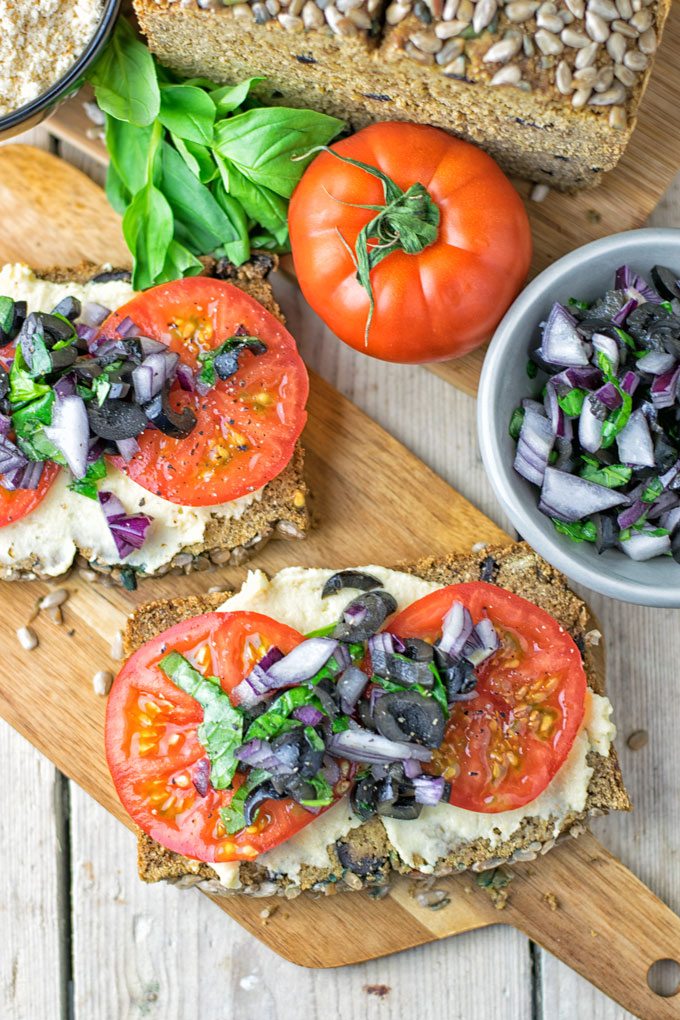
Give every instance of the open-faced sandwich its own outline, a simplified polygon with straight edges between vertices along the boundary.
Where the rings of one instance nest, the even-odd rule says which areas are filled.
[[[133,588],[139,577],[242,561],[272,535],[303,538],[308,522],[299,438],[306,419],[308,376],[293,339],[284,327],[266,277],[275,257],[262,255],[240,269],[215,264],[212,276],[191,277],[135,295],[126,272],[96,271],[91,265],[73,273],[37,275],[21,264],[0,268],[0,574],[6,579],[59,576],[77,562]]]
[[[521,544],[467,556],[424,560],[400,571],[373,566],[340,571],[289,567],[269,579],[260,571],[251,572],[239,592],[153,603],[139,609],[130,619],[125,640],[130,657],[115,680],[107,706],[105,752],[120,799],[139,829],[139,872],[146,881],[206,882],[211,891],[293,895],[305,889],[327,892],[388,883],[392,872],[444,875],[466,869],[481,870],[543,854],[564,832],[576,833],[588,815],[630,807],[611,742],[615,734],[595,655],[599,635],[584,603],[567,588],[561,575]]]

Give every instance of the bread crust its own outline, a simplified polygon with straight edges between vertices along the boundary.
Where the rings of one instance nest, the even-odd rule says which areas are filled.
[[[589,687],[597,694],[604,694],[602,649],[597,624],[584,602],[568,588],[565,577],[538,556],[526,543],[515,543],[470,554],[424,558],[413,564],[398,564],[396,568],[442,585],[483,579],[526,598],[553,615],[572,636],[582,652]],[[616,751],[612,747],[607,758],[590,751],[587,764],[593,769],[585,809],[565,816],[556,835],[556,819],[527,818],[509,839],[492,845],[485,838],[461,844],[436,863],[433,874],[444,875],[466,870],[479,871],[530,859],[551,849],[557,838],[582,832],[589,817],[615,810],[629,811],[631,806],[621,775]],[[298,884],[285,877],[270,874],[256,863],[242,863],[239,870],[242,894],[291,896],[306,890],[327,893],[388,883],[392,872],[418,874],[398,854],[379,819],[371,819],[328,847],[329,865],[323,869],[302,865]],[[124,635],[124,648],[128,655],[165,628],[198,613],[214,610],[230,593],[226,592],[150,603],[137,609],[129,619]],[[147,882],[167,880],[186,885],[206,882],[211,892],[228,893],[210,866],[169,851],[144,834],[139,832],[138,861],[140,877]]]
[[[238,517],[229,519],[213,516],[206,526],[203,541],[183,548],[166,563],[151,573],[135,571],[135,578],[158,577],[169,573],[186,574],[228,564],[237,566],[250,559],[273,538],[292,540],[304,538],[310,526],[308,491],[304,478],[304,450],[299,442],[291,460],[281,473],[264,487],[261,498],[256,500]],[[278,263],[277,257],[268,253],[254,253],[251,261],[240,267],[234,267],[224,260],[204,259],[206,274],[227,280],[256,300],[283,323],[284,318],[267,278]],[[128,274],[130,269],[99,265],[85,261],[74,267],[49,269],[36,274],[39,278],[58,283],[72,283],[85,284],[103,273]],[[32,580],[46,576],[41,569],[39,555],[37,551],[31,558],[0,569],[3,580]],[[116,584],[122,584],[126,578],[125,565],[113,566],[87,556],[85,552],[76,555],[75,563],[85,571],[107,576]]]

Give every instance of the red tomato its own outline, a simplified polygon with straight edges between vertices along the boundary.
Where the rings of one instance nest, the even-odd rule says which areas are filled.
[[[416,255],[394,250],[369,273],[376,304],[367,339],[365,335],[370,296],[358,281],[353,255],[358,234],[376,214],[374,206],[385,206],[383,185],[376,177],[325,152],[310,164],[294,193],[289,208],[290,239],[297,277],[306,300],[340,339],[357,350],[388,361],[416,363],[436,361],[464,355],[488,339],[527,277],[532,249],[528,217],[518,193],[491,157],[476,147],[433,127],[390,122],[372,125],[333,145],[333,151],[381,170],[404,191],[417,182],[424,185],[441,216],[436,239]]]
[[[99,336],[113,337],[120,322],[129,316],[141,334],[164,342],[194,369],[198,366],[197,354],[216,348],[241,326],[264,342],[268,351],[257,356],[248,351],[240,355],[238,372],[227,381],[219,380],[206,396],[184,391],[176,383],[170,397],[175,411],[190,405],[198,421],[187,439],[173,439],[156,430],[146,430],[139,438],[140,451],[126,464],[118,458],[114,462],[141,486],[173,502],[193,506],[214,505],[232,500],[261,488],[279,474],[289,462],[306,420],[305,404],[308,396],[308,376],[292,336],[270,312],[231,283],[197,276],[149,289],[112,314],[103,324]]]
[[[0,527],[14,523],[32,512],[42,501],[59,471],[59,466],[52,462],[46,462],[37,488],[33,490],[8,490],[0,485]]]
[[[273,644],[286,654],[304,639],[297,631],[258,613],[209,613],[179,623],[148,642],[131,657],[115,679],[107,704],[105,737],[107,761],[121,802],[137,825],[167,849],[204,861],[248,860],[286,840],[317,817],[290,799],[263,802],[254,825],[234,835],[227,834],[219,819],[219,809],[228,804],[245,777],[237,772],[230,790],[214,790],[211,785],[202,797],[193,783],[199,771],[206,769],[206,754],[196,735],[204,713],[198,703],[169,680],[157,665],[170,650],[187,656],[202,673],[219,677],[229,693]]]
[[[417,637],[433,641],[442,633],[442,620],[455,600],[464,603],[476,624],[486,613],[501,637],[502,647],[478,669],[477,698],[454,705],[442,747],[434,753],[432,770],[451,781],[451,803],[468,810],[493,813],[519,808],[538,797],[561,767],[571,749],[582,722],[587,684],[581,656],[572,638],[551,615],[520,597],[488,583],[476,582],[449,586],[417,601],[391,621],[388,630],[403,637]]]

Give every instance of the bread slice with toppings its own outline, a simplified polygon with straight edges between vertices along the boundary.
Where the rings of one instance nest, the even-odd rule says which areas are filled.
[[[212,512],[210,508],[190,508],[188,513],[174,514],[172,505],[167,503],[168,519],[163,521],[161,544],[149,565],[130,568],[99,559],[95,548],[80,540],[69,546],[64,542],[51,558],[45,540],[45,533],[60,534],[59,523],[63,493],[53,493],[54,508],[42,514],[35,534],[31,514],[7,528],[0,529],[0,577],[5,580],[27,580],[59,576],[75,562],[89,577],[92,572],[107,575],[113,582],[134,585],[136,579],[173,573],[188,573],[226,564],[238,565],[249,559],[272,538],[303,539],[309,527],[308,493],[304,478],[304,450],[299,442],[292,459],[281,473],[266,485],[257,496],[246,497],[233,515]],[[44,284],[59,284],[67,294],[69,285],[77,286],[84,299],[93,286],[110,288],[94,297],[104,304],[109,293],[118,306],[132,297],[129,271],[85,262],[74,268],[49,270],[35,273],[23,266],[0,269],[0,294],[10,281],[18,299],[22,299],[22,288]],[[278,262],[275,255],[256,252],[249,263],[237,268],[223,261],[206,260],[206,274],[227,280],[255,299],[282,322],[283,317],[267,278]],[[97,506],[82,498],[81,512],[100,512]],[[15,270],[16,281],[7,270]]]
[[[424,810],[418,820],[407,822],[376,818],[363,823],[353,816],[345,798],[287,842],[253,862],[214,866],[171,853],[145,834],[139,833],[138,860],[140,877],[147,882],[166,880],[184,885],[205,884],[211,892],[293,896],[304,890],[326,893],[388,884],[392,873],[445,875],[465,870],[482,871],[507,863],[530,860],[550,849],[560,837],[581,832],[591,816],[631,807],[621,776],[604,692],[601,635],[585,603],[569,589],[563,576],[522,542],[466,555],[428,558],[397,568],[412,578],[438,585],[484,580],[524,597],[552,615],[570,633],[581,652],[590,691],[588,702],[590,716],[567,761],[540,797],[517,813],[476,816],[464,838],[451,838],[435,813],[442,809],[459,810],[446,805]],[[230,593],[219,593],[147,604],[130,616],[125,635],[125,649],[128,654],[171,625],[195,615],[217,609]],[[581,795],[567,796],[567,784],[582,783]]]

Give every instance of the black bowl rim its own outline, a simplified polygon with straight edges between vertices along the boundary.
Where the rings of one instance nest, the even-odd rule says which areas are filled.
[[[104,10],[98,27],[81,55],[69,71],[40,96],[0,119],[0,133],[18,126],[23,122],[41,113],[58,100],[60,96],[76,84],[88,66],[98,55],[107,41],[121,7],[122,0],[106,0]]]

